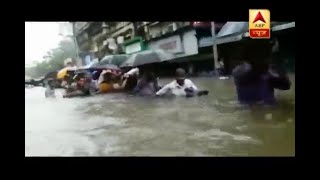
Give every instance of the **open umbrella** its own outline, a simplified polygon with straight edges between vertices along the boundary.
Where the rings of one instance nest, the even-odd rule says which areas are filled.
[[[158,49],[160,50],[148,50],[140,52],[137,53],[128,58],[128,60],[121,64],[120,67],[134,67],[146,64],[161,62],[169,60],[176,58],[174,54],[166,52],[167,51],[162,50]]]
[[[100,60],[99,64],[103,65],[108,64],[113,64],[119,66],[129,58],[129,56],[127,55],[108,55],[106,56]]]
[[[95,62],[91,62],[85,66],[80,67],[79,69],[89,69],[98,65],[99,64]]]
[[[104,69],[117,70],[121,70],[117,65],[111,64],[98,64],[100,63],[96,64],[90,68],[99,69]]]
[[[44,78],[44,79],[48,79],[51,78],[55,79],[57,76],[58,71],[53,71],[48,73],[47,73]]]
[[[72,67],[66,67],[62,69],[57,73],[57,79],[62,79],[71,72],[77,71],[75,70],[78,68]]]

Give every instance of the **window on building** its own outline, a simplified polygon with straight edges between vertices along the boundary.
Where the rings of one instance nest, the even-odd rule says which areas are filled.
[[[133,30],[132,29],[128,29],[124,34],[126,34],[124,36],[124,40],[130,40],[131,39],[133,34]]]
[[[197,37],[203,37],[212,36],[211,23],[212,22],[192,22],[193,25],[196,31]],[[222,28],[226,22],[216,22],[215,25],[215,32],[216,34],[219,33],[219,32]]]
[[[145,39],[146,38],[146,34],[148,33],[145,32],[145,28],[143,27],[139,28],[136,30],[136,36],[140,36],[144,38]]]

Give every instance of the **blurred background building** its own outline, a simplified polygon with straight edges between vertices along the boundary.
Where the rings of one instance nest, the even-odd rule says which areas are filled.
[[[177,58],[172,60],[170,65],[167,62],[166,66],[172,66],[172,68],[179,66],[190,70],[190,74],[194,71],[210,71],[216,66],[213,60],[213,45],[217,44],[218,49],[217,54],[219,58],[223,58],[228,71],[235,65],[240,58],[229,54],[237,54],[237,51],[241,51],[241,47],[245,46],[245,43],[248,38],[248,22],[215,22],[215,37],[212,36],[212,31],[211,22],[203,22],[199,21],[191,22],[158,22],[70,22],[68,28],[66,27],[63,34],[67,34],[71,31],[69,27],[73,27],[74,38],[78,48],[79,57],[83,65],[87,64],[95,60],[100,59],[107,55],[114,54],[130,54],[135,53],[149,49],[161,49],[175,54]],[[280,48],[284,54],[287,54],[288,64],[294,71],[294,56],[288,52],[294,52],[294,43],[289,44],[290,40],[295,37],[294,31],[295,23],[281,22],[272,22],[273,35],[279,39]]]

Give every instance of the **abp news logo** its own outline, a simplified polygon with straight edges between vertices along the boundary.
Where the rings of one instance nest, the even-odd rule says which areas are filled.
[[[249,34],[251,38],[256,39],[269,39],[270,37],[270,11],[266,9],[250,9],[249,12]]]

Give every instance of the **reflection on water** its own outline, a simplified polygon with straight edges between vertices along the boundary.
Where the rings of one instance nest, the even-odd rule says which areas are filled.
[[[256,107],[250,108],[237,105],[232,79],[226,80],[221,80],[210,78],[192,78],[199,88],[210,90],[210,95],[196,98],[146,98],[129,96],[124,94],[110,94],[84,98],[62,99],[62,92],[58,90],[56,99],[44,99],[44,88],[26,88],[25,108],[25,156],[237,156],[294,155],[295,151],[295,106],[295,92],[294,87],[289,91],[276,92],[280,104],[276,107]],[[168,83],[170,79],[164,79],[161,84]],[[294,75],[290,78],[294,81]]]

